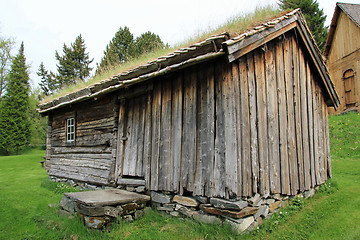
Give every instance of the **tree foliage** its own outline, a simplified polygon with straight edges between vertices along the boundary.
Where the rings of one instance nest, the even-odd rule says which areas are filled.
[[[37,88],[33,88],[35,89],[31,89],[29,96],[29,113],[28,117],[31,122],[30,129],[30,145],[34,146],[37,145],[44,145],[46,142],[47,121],[47,117],[45,117],[41,116],[37,110],[37,107],[39,103],[41,93],[41,89]]]
[[[37,75],[41,77],[41,81],[40,81],[39,85],[43,94],[47,96],[48,96],[55,92],[59,88],[59,84],[55,75],[53,72],[46,70],[44,65],[42,61],[41,63],[38,70]]]
[[[161,40],[159,36],[149,31],[142,34],[138,37],[137,37],[134,45],[132,51],[132,57],[137,57],[145,53],[147,53],[159,48],[163,48],[164,47],[164,43]]]
[[[328,28],[329,27],[325,26],[326,15],[324,15],[323,9],[319,9],[319,5],[317,0],[279,0],[279,7],[283,10],[291,9],[300,8],[305,17],[308,26],[315,40],[321,51],[323,51],[325,46],[328,32]]]
[[[93,60],[89,60],[89,53],[86,53],[86,48],[84,40],[80,34],[76,39],[74,43],[69,47],[64,44],[63,49],[63,53],[62,57],[56,50],[56,58],[59,62],[57,65],[58,75],[58,79],[60,83],[60,87],[67,85],[74,84],[78,81],[83,81],[89,76],[92,69],[89,65]]]
[[[70,85],[75,84],[79,81],[83,81],[90,76],[91,69],[90,64],[92,63],[93,59],[90,60],[88,51],[86,53],[86,46],[84,40],[80,34],[76,39],[69,47],[65,44],[63,46],[62,56],[56,50],[55,55],[58,62],[57,67],[57,72],[56,74],[50,71],[47,71],[43,63],[39,67],[37,75],[41,77],[40,87],[44,95],[50,95],[55,92],[64,87]]]
[[[97,74],[103,71],[106,71],[111,68],[118,65],[140,56],[142,54],[152,51],[156,49],[165,47],[159,36],[149,31],[142,34],[138,37],[134,38],[128,27],[120,28],[107,46],[102,59],[96,70]]]
[[[30,90],[28,68],[26,65],[26,61],[24,53],[24,44],[22,43],[20,47],[19,52],[12,61],[11,68],[8,77],[8,82],[5,93],[1,102],[0,111],[0,149],[7,154],[14,152],[18,153],[29,143],[30,137],[30,122],[28,117],[29,105],[29,97],[28,95]]]
[[[0,37],[0,100],[1,102],[1,98],[5,92],[6,87],[7,83],[7,76],[10,69],[10,66],[12,58],[11,51],[13,47],[14,43],[14,41],[10,39],[7,39]]]

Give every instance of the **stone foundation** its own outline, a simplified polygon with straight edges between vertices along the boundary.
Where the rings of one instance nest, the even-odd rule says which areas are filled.
[[[317,186],[315,189],[311,189],[295,196],[285,196],[278,194],[262,196],[256,193],[253,197],[228,200],[220,198],[212,198],[201,196],[183,196],[168,192],[161,192],[155,191],[147,192],[151,198],[151,207],[161,212],[164,212],[176,217],[188,217],[200,222],[215,224],[230,224],[234,230],[240,233],[246,230],[251,230],[261,224],[266,219],[270,218],[272,214],[278,211],[280,207],[287,207],[295,197],[309,198],[313,196],[318,188]],[[113,206],[105,206],[100,209],[94,209],[70,200],[65,195],[60,204],[61,208],[71,214],[77,213],[82,214],[85,223],[88,227],[95,228],[100,228],[105,226],[109,221],[114,220],[131,221],[140,217],[144,212],[145,204],[129,204]],[[84,190],[93,189],[91,190],[106,189],[117,189],[112,187],[96,186],[85,183],[74,183],[72,184]],[[118,187],[129,191],[142,193],[146,192],[144,186],[120,186]],[[63,181],[71,183],[72,180],[63,179]],[[51,179],[54,181],[62,181],[58,179]]]
[[[261,196],[257,194],[250,198],[244,198],[233,200],[227,200],[220,198],[209,198],[201,196],[182,196],[170,193],[159,192],[151,191],[151,207],[160,211],[165,212],[173,216],[183,216],[188,217],[200,222],[216,224],[229,224],[236,232],[240,233],[246,230],[251,230],[264,222],[264,220],[270,218],[272,214],[278,211],[281,207],[285,207],[289,205],[291,201],[297,197],[307,198],[313,196],[315,193],[315,189],[310,189],[310,190],[292,197],[277,194],[265,196]]]

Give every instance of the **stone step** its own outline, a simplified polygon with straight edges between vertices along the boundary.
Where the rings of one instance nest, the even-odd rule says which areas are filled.
[[[65,193],[64,195],[69,198],[79,203],[89,206],[103,206],[120,205],[128,203],[137,203],[146,202],[150,200],[150,196],[118,189],[109,189],[107,190],[102,190],[82,192],[77,192]]]

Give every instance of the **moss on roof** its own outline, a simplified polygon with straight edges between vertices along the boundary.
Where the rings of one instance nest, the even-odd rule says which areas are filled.
[[[209,27],[207,30],[200,32],[186,41],[173,47],[169,47],[164,49],[159,49],[141,56],[140,57],[114,67],[108,71],[95,76],[87,81],[79,82],[74,85],[68,86],[60,90],[59,92],[45,98],[42,102],[42,104],[52,101],[55,99],[80,90],[90,85],[98,83],[103,80],[111,78],[113,76],[146,63],[161,56],[167,55],[178,49],[203,41],[211,36],[226,32],[230,35],[230,38],[237,36],[246,31],[260,24],[285,14],[286,13],[280,11],[272,5],[269,5],[264,7],[257,7],[254,12],[242,14],[235,16],[233,16],[228,19],[222,24],[216,27]]]

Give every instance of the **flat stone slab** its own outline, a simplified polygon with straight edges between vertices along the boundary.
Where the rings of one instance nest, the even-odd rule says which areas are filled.
[[[106,206],[117,205],[135,202],[145,202],[150,200],[150,196],[118,189],[110,189],[106,190],[102,190],[82,192],[77,192],[65,193],[64,195],[74,200],[86,205],[91,206]]]

